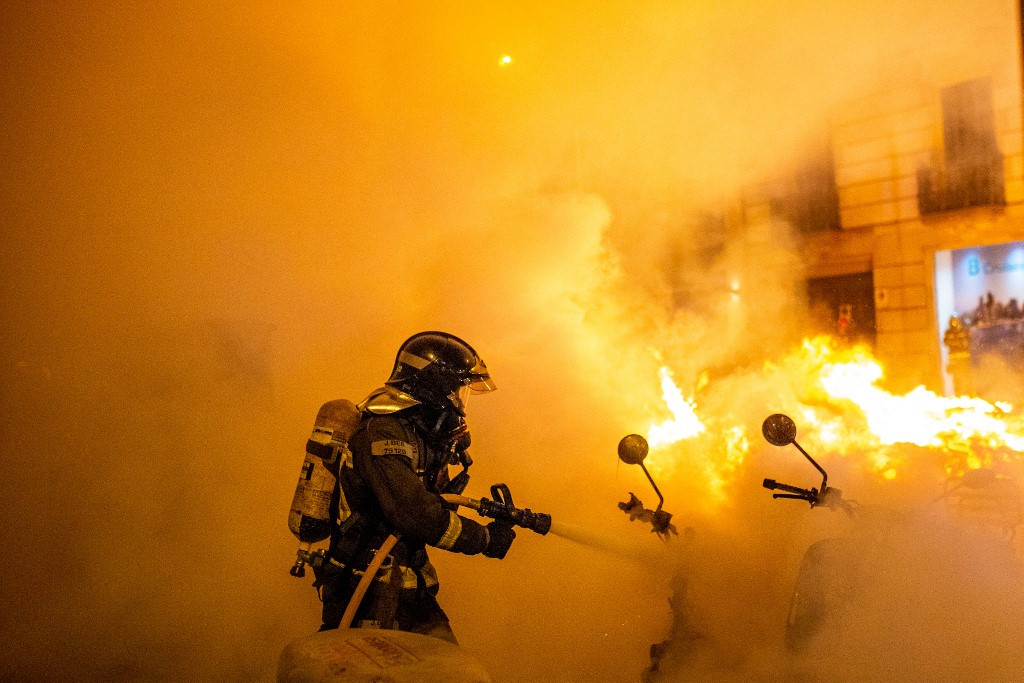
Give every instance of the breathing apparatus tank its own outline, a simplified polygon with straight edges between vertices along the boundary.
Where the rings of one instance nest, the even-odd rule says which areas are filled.
[[[352,402],[344,399],[328,401],[318,411],[311,436],[306,445],[306,453],[289,514],[289,527],[304,546],[327,539],[331,532],[330,506],[339,472],[339,468],[349,452],[347,442],[358,426],[360,419],[360,412]]]

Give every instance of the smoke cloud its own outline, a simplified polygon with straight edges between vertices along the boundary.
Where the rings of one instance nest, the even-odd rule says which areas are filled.
[[[460,3],[261,4],[255,7],[5,4],[0,11],[3,100],[2,346],[0,350],[0,549],[0,678],[99,680],[268,680],[285,643],[318,627],[320,606],[308,583],[287,576],[296,544],[284,521],[316,408],[333,398],[360,399],[387,378],[397,346],[413,332],[441,328],[468,339],[485,357],[501,391],[470,401],[476,497],[491,483],[507,482],[518,503],[613,540],[601,549],[522,532],[506,561],[433,553],[442,581],[441,601],[461,642],[501,681],[631,679],[648,665],[648,647],[672,631],[672,582],[695,563],[707,578],[697,607],[728,657],[764,662],[778,639],[801,550],[827,530],[764,501],[753,469],[739,480],[728,505],[708,514],[690,452],[663,490],[678,527],[694,526],[693,545],[661,542],[614,507],[632,489],[650,506],[654,496],[640,470],[616,463],[615,444],[624,433],[641,432],[662,413],[657,368],[669,364],[681,386],[693,387],[707,370],[728,389],[713,399],[752,426],[771,410],[773,387],[746,372],[800,334],[801,274],[787,225],[766,222],[739,240],[708,246],[702,207],[794,160],[832,106],[884,74],[893,54],[909,65],[966,13],[1004,33],[1010,3],[919,3],[907,1],[821,7],[819,3],[656,3],[581,9],[577,3],[518,3],[469,8]],[[635,556],[612,551],[625,539],[637,547]],[[728,282],[744,282],[736,306]],[[715,660],[708,671],[735,671]]]

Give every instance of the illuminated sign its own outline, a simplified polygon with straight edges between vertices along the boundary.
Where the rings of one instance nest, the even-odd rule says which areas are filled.
[[[1024,299],[1024,242],[1013,242],[951,251],[952,280],[955,311],[961,314],[970,314],[987,300],[1006,303],[1014,299],[1020,304]]]
[[[1008,257],[1007,261],[1001,262],[982,261],[979,256],[972,254],[967,258],[967,263],[968,275],[973,277],[983,274],[987,275],[991,274],[1024,270],[1024,250],[1018,249]],[[1015,256],[1021,257],[1019,261],[1010,260]]]

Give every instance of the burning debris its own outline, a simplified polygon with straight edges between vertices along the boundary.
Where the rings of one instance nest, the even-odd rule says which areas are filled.
[[[835,677],[879,677],[881,660],[866,649],[886,638],[903,643],[913,658],[903,665],[907,672],[936,669],[927,659],[942,662],[952,673],[977,664],[1016,671],[1011,652],[933,651],[939,646],[915,635],[952,626],[960,615],[988,633],[988,622],[1007,619],[1007,605],[1021,603],[1011,592],[1024,581],[1013,541],[1024,516],[1014,471],[1024,463],[1024,417],[1010,405],[971,397],[943,397],[920,387],[901,396],[881,388],[883,370],[866,348],[834,345],[828,338],[805,339],[796,350],[744,377],[748,396],[769,385],[772,394],[756,403],[774,405],[798,417],[802,425],[800,444],[796,440],[796,423],[784,413],[773,414],[761,424],[764,439],[777,446],[794,445],[821,476],[820,485],[804,488],[765,479],[775,498],[796,499],[844,513],[847,529],[827,538],[808,539],[809,547],[792,575],[779,576],[777,595],[755,599],[777,603],[778,644],[766,625],[760,644],[741,646],[751,596],[735,596],[736,606],[723,604],[719,573],[741,556],[726,543],[693,549],[712,570],[684,562],[674,580],[670,637],[652,648],[648,680],[697,679],[730,671],[738,678],[770,678],[780,670],[798,677],[809,674],[824,652],[837,663]],[[709,520],[715,519],[726,502],[735,507],[741,484],[753,480],[752,446],[734,398],[738,384],[730,378],[698,384],[689,398],[673,381],[671,370],[661,369],[663,401],[674,418],[651,423],[649,468],[656,474],[686,473],[689,480],[701,480]],[[828,473],[809,452],[822,451],[844,474],[872,493],[872,504],[862,508],[829,484]],[[634,495],[618,507],[639,518],[646,510]],[[677,440],[664,439],[668,423],[692,426]],[[756,521],[763,539],[748,542],[770,544],[769,522]],[[879,494],[895,494],[895,508],[877,504]],[[887,624],[880,616],[899,608],[902,617]],[[776,529],[777,537],[791,539],[796,530]],[[908,495],[920,482],[931,492]],[[942,575],[930,576],[928,567],[941,569]],[[973,597],[959,599],[957,591]]]
[[[946,677],[958,677],[955,671],[980,667],[1017,670],[1013,649],[980,655],[944,647],[932,631],[938,624],[960,624],[960,620],[989,622],[1013,616],[1024,582],[1022,567],[1011,546],[1015,528],[1020,522],[1020,497],[1012,480],[988,470],[972,470],[944,487],[944,493],[935,500],[971,498],[955,517],[938,518],[928,508],[899,513],[883,509],[864,515],[836,489],[827,486],[827,474],[795,440],[796,426],[788,416],[775,414],[763,421],[764,438],[775,446],[794,445],[823,476],[821,490],[792,487],[765,480],[764,487],[788,491],[772,497],[804,499],[812,505],[844,510],[855,525],[841,536],[819,540],[808,548],[800,565],[786,627],[786,643],[795,657],[793,665],[797,671],[827,656],[831,667],[842,667],[840,677],[877,678],[890,663],[872,662],[867,650],[882,641],[912,643],[907,656],[938,661],[911,665],[916,675],[931,666]],[[963,521],[994,523],[1008,533],[1001,537],[978,532],[980,527]],[[917,633],[926,633],[931,642],[915,642]],[[899,601],[898,614],[891,615],[893,598]],[[955,599],[960,594],[970,594],[969,599]]]
[[[938,459],[945,476],[958,476],[969,470],[1024,461],[1024,417],[1009,404],[965,396],[943,397],[921,386],[901,396],[879,387],[885,373],[866,347],[840,347],[827,338],[804,339],[801,346],[777,362],[766,362],[754,381],[759,384],[778,383],[776,402],[781,398],[781,408],[801,419],[808,444],[842,457],[860,458],[864,470],[882,480],[891,480],[908,473],[921,458]],[[685,398],[666,367],[660,370],[663,400],[673,418],[653,423],[649,430],[652,470],[668,474],[680,466],[696,470],[711,498],[724,502],[728,484],[736,480],[751,453],[744,420],[730,408],[711,415],[695,397]],[[682,458],[682,443],[694,444],[700,459]],[[716,387],[709,383],[698,387],[714,404]]]

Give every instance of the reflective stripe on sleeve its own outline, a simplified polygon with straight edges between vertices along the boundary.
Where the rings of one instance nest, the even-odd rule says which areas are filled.
[[[423,577],[425,586],[428,587],[434,586],[438,584],[438,580],[435,568],[433,566],[428,560],[419,571],[420,575]]]
[[[461,534],[462,528],[461,518],[453,512],[449,510],[450,519],[448,527],[441,539],[436,543],[436,547],[443,549],[451,549]]]

